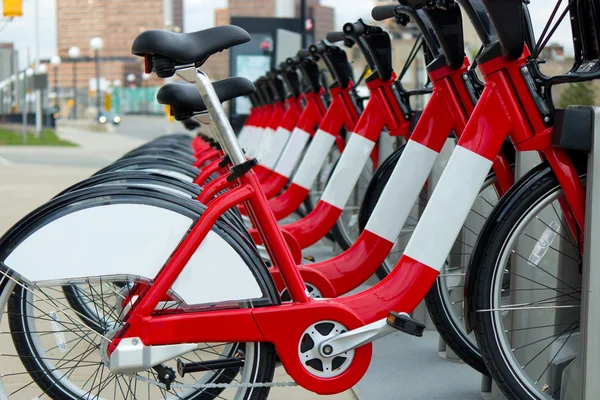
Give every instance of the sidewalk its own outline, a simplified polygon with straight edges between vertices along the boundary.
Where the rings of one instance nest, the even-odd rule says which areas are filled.
[[[63,139],[70,141],[78,145],[77,147],[31,146],[0,146],[0,165],[20,164],[88,167],[97,170],[109,164],[127,152],[145,143],[143,140],[117,134],[113,132],[99,132],[68,127],[59,127],[56,134]]]
[[[0,234],[2,234],[24,216],[53,197],[58,193],[69,186],[88,177],[95,172],[95,168],[84,167],[46,166],[22,164],[12,164],[10,165],[0,165],[0,222]]]
[[[112,129],[108,132],[96,132],[88,130],[83,130],[77,127],[59,126],[57,129],[57,135],[62,138],[78,145],[81,150],[91,154],[99,154],[107,158],[112,156],[115,159],[120,157],[127,152],[145,143],[145,141],[129,136],[119,135]]]

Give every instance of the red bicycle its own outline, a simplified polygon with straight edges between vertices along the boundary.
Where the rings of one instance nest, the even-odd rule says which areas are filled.
[[[1,239],[5,269],[2,291],[11,331],[22,362],[43,392],[59,398],[85,398],[126,384],[121,396],[138,391],[133,382],[142,382],[147,391],[162,390],[184,398],[213,397],[229,387],[238,398],[264,398],[269,393],[275,361],[274,347],[289,375],[299,384],[318,393],[335,393],[350,388],[364,375],[371,359],[371,341],[397,330],[418,335],[424,326],[407,317],[433,284],[507,136],[521,149],[541,150],[563,192],[565,221],[573,233],[583,229],[584,185],[564,149],[550,147],[552,130],[536,105],[535,97],[522,70],[529,54],[523,40],[511,41],[503,14],[491,1],[487,8],[501,40],[489,40],[478,60],[487,84],[462,132],[459,142],[399,262],[382,282],[362,293],[341,298],[318,300],[311,299],[252,168],[253,164],[241,151],[210,81],[198,68],[209,55],[250,39],[245,31],[230,25],[188,34],[149,30],[135,40],[132,52],[145,56],[148,68],[164,78],[176,74],[196,85],[215,124],[215,134],[231,164],[227,191],[205,206],[173,196],[125,188],[75,192],[56,199],[27,217]],[[270,274],[257,255],[255,248],[220,216],[242,202],[289,291],[291,303],[281,304]],[[114,281],[151,282],[140,292],[110,290],[115,305],[96,309],[97,318],[89,322],[70,310],[56,294],[56,285],[81,285],[91,288],[91,305],[108,305],[104,293]],[[82,353],[93,352],[97,361],[89,363],[95,372],[82,378],[69,372],[85,368],[77,357],[63,374],[64,356],[54,365],[53,349],[45,346],[39,332],[51,332],[57,351],[70,352],[64,332],[84,342]],[[374,76],[369,82],[374,94],[369,103],[382,104],[388,89],[383,69],[374,69]],[[424,12],[433,21],[441,21],[457,9],[428,9]],[[191,383],[180,383],[165,362],[181,357],[179,372]],[[429,74],[444,73],[454,58],[431,63]],[[185,359],[209,348],[214,357],[191,362]],[[357,35],[363,24],[347,24],[344,35]],[[472,17],[480,17],[466,0],[460,2]],[[336,200],[344,196],[326,192],[324,198]],[[407,2],[415,8],[424,7],[423,0]],[[370,140],[365,136],[353,135],[357,142]],[[359,154],[365,159],[369,156],[365,146]],[[451,72],[439,83],[452,81]],[[342,160],[337,168],[351,167]],[[420,120],[415,131],[429,119]],[[104,374],[108,368],[112,373],[108,379]],[[37,268],[42,259],[46,268]]]

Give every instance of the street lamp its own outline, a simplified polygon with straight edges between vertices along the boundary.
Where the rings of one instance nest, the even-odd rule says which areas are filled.
[[[58,78],[58,67],[61,63],[61,57],[57,55],[55,55],[51,57],[50,62],[51,64],[54,68],[54,80],[55,102],[55,107],[58,111],[59,105],[59,99]]]
[[[76,65],[77,61],[80,56],[80,49],[76,46],[72,46],[68,51],[68,55],[73,61],[73,75],[72,73],[73,79],[73,119],[77,119],[77,90],[76,69]]]
[[[93,51],[94,49],[94,53],[96,76],[96,96],[97,114],[99,115],[101,112],[101,95],[100,90],[101,92],[100,85],[100,64],[99,53],[103,46],[103,39],[99,37],[93,37],[90,41],[90,46]]]

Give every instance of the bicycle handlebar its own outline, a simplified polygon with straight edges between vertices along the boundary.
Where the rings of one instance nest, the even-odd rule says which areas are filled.
[[[356,23],[348,23],[344,24],[343,29],[343,34],[346,35],[350,35],[354,37],[357,37],[363,35],[365,31],[365,28],[363,24],[359,22],[354,22]]]
[[[300,59],[312,57],[312,55],[309,49],[302,49],[298,51],[297,55]]]
[[[408,6],[414,9],[419,9],[423,8],[429,5],[427,4],[432,2],[429,0],[400,0],[399,2],[400,4]]]
[[[326,52],[327,48],[327,47],[324,43],[320,42],[319,43],[311,45],[309,48],[309,50],[312,54],[317,55],[321,55]]]
[[[332,32],[328,33],[326,37],[329,42],[333,43],[341,41],[345,40],[344,39],[344,32],[335,31],[337,32]]]
[[[372,9],[372,13],[371,14],[373,19],[377,21],[381,21],[386,20],[392,18],[396,15],[395,8],[396,10],[396,5],[386,5],[382,6],[377,6]]]
[[[300,60],[297,56],[295,57],[288,57],[285,62],[286,62],[289,66],[294,67],[300,62]]]

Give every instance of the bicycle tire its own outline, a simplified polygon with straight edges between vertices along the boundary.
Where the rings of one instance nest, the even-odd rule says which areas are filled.
[[[476,310],[492,310],[492,299],[493,281],[500,268],[504,269],[509,267],[499,266],[498,262],[512,242],[521,224],[530,220],[531,215],[552,196],[560,196],[560,186],[554,174],[547,164],[541,164],[527,175],[503,197],[486,224],[480,235],[478,243],[472,257],[466,284],[471,297],[467,303],[470,307],[470,322],[474,329],[483,359],[491,375],[502,392],[510,399],[549,399],[547,395],[542,393],[543,389],[536,391],[532,385],[518,376],[526,373],[517,371],[510,361],[511,354],[503,352],[503,347],[494,322],[493,312],[480,312]],[[585,181],[585,174],[581,173],[580,178]],[[524,367],[519,366],[518,370],[524,371]],[[510,349],[512,354],[516,350]],[[553,388],[549,388],[551,393]]]

